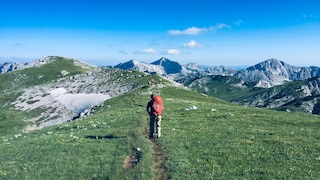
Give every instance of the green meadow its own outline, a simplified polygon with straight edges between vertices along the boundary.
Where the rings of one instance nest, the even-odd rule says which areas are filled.
[[[231,104],[218,99],[180,88],[165,85],[164,87],[148,88],[142,88],[127,94],[108,100],[92,116],[79,120],[26,133],[13,131],[1,137],[0,150],[0,179],[159,179],[163,178],[172,179],[320,179],[320,117],[299,113],[287,113],[255,108],[247,108]],[[163,115],[162,130],[162,137],[154,141],[147,139],[148,117],[145,111],[145,107],[151,92],[163,95],[166,109]],[[196,110],[185,111],[189,106],[197,106]],[[161,164],[157,162],[160,158]]]
[[[152,79],[159,83],[159,76],[141,76],[137,72],[137,78],[133,80],[137,85],[135,90],[120,96],[107,100],[91,116],[74,121],[29,132],[23,132],[23,128],[31,122],[24,121],[39,114],[41,110],[24,112],[13,109],[10,103],[16,99],[23,88],[49,82],[58,78],[62,67],[67,68],[71,75],[89,71],[72,65],[64,66],[72,61],[59,60],[44,66],[57,72],[51,73],[41,68],[33,68],[1,75],[0,96],[0,179],[21,179],[25,180],[60,179],[140,179],[144,180],[159,179],[306,179],[320,179],[320,117],[303,113],[290,113],[263,109],[242,107],[213,97],[204,95],[184,88],[175,86],[164,80],[159,84],[148,87],[148,82]],[[158,139],[148,139],[148,117],[145,106],[149,100],[151,92],[162,96],[165,104],[162,125],[162,137]],[[192,110],[185,110],[192,106],[197,108]],[[120,77],[122,74],[114,74]]]

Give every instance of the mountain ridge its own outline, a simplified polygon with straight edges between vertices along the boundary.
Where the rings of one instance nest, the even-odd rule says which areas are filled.
[[[150,63],[141,62],[133,59],[123,63],[113,66],[106,66],[110,68],[116,68],[126,70],[130,70],[142,72],[150,74],[157,74],[170,77],[173,80],[183,84],[187,85],[193,80],[208,75],[216,75],[233,76],[245,82],[251,83],[258,87],[268,88],[289,82],[299,80],[303,80],[314,77],[320,76],[320,68],[315,66],[305,67],[292,66],[282,61],[272,58],[248,67],[246,69],[238,70],[225,66],[204,66],[194,63],[189,63],[182,65],[177,62],[164,57]],[[43,64],[45,64],[53,60],[57,56],[47,56],[25,64],[17,63],[6,63],[0,65],[0,72],[3,73],[21,69],[31,67],[37,67]]]

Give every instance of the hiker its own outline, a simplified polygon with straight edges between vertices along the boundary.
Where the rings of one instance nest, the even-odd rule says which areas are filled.
[[[151,99],[148,103],[146,109],[150,117],[150,127],[149,138],[153,138],[154,130],[154,126],[156,123],[156,137],[159,138],[160,138],[161,134],[161,116],[164,109],[162,99],[160,96],[153,94],[151,94]]]

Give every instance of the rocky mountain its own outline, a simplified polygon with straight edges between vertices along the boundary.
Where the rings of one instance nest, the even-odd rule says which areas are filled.
[[[112,68],[116,68],[126,70],[132,70],[142,72],[150,73],[154,73],[162,75],[165,74],[165,71],[163,67],[158,65],[151,64],[137,61],[138,60],[130,60],[130,61],[123,63],[121,63],[115,66],[111,67]]]
[[[182,67],[178,62],[172,61],[166,58],[162,57],[162,58],[156,61],[151,63],[152,64],[157,65],[163,68],[165,72],[165,74],[169,75],[170,74],[174,74],[181,73],[182,69]]]
[[[142,72],[159,74],[168,77],[173,80],[179,83],[186,85],[191,81],[200,77],[208,75],[231,75],[235,74],[238,70],[224,66],[201,66],[195,63],[189,63],[185,65],[182,65],[177,62],[168,59],[163,57],[151,63],[146,63],[140,62],[136,60],[131,60],[127,62],[119,64],[110,68],[117,68],[125,70],[134,70]]]
[[[282,61],[275,59],[269,59],[255,65],[239,71],[229,67],[223,66],[202,66],[195,63],[190,63],[183,65],[181,65],[177,62],[168,59],[164,57],[152,63],[142,63],[138,61],[134,60],[125,63],[124,62],[114,67],[127,70],[135,70],[143,72],[154,73],[167,76],[176,81],[185,85],[189,85],[192,81],[208,75],[214,75],[233,76],[247,83],[254,84],[255,87],[269,88],[274,86],[283,84],[288,82],[300,80],[304,80],[309,78],[316,77],[320,76],[320,67],[302,67],[292,66]]]
[[[265,61],[264,61],[255,65],[242,70],[235,74],[235,77],[247,82],[254,82],[256,87],[260,87],[269,88],[276,85],[280,85],[290,81],[303,80],[314,77],[320,76],[320,67],[300,67],[292,66],[276,59],[270,59]]]
[[[21,63],[17,62],[8,62],[0,64],[0,74],[16,70],[22,69],[25,65]]]

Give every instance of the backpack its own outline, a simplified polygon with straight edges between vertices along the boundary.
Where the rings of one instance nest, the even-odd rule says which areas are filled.
[[[161,115],[164,109],[162,97],[161,99],[161,96],[153,96],[153,103],[152,107],[153,109],[153,113],[156,115]]]

